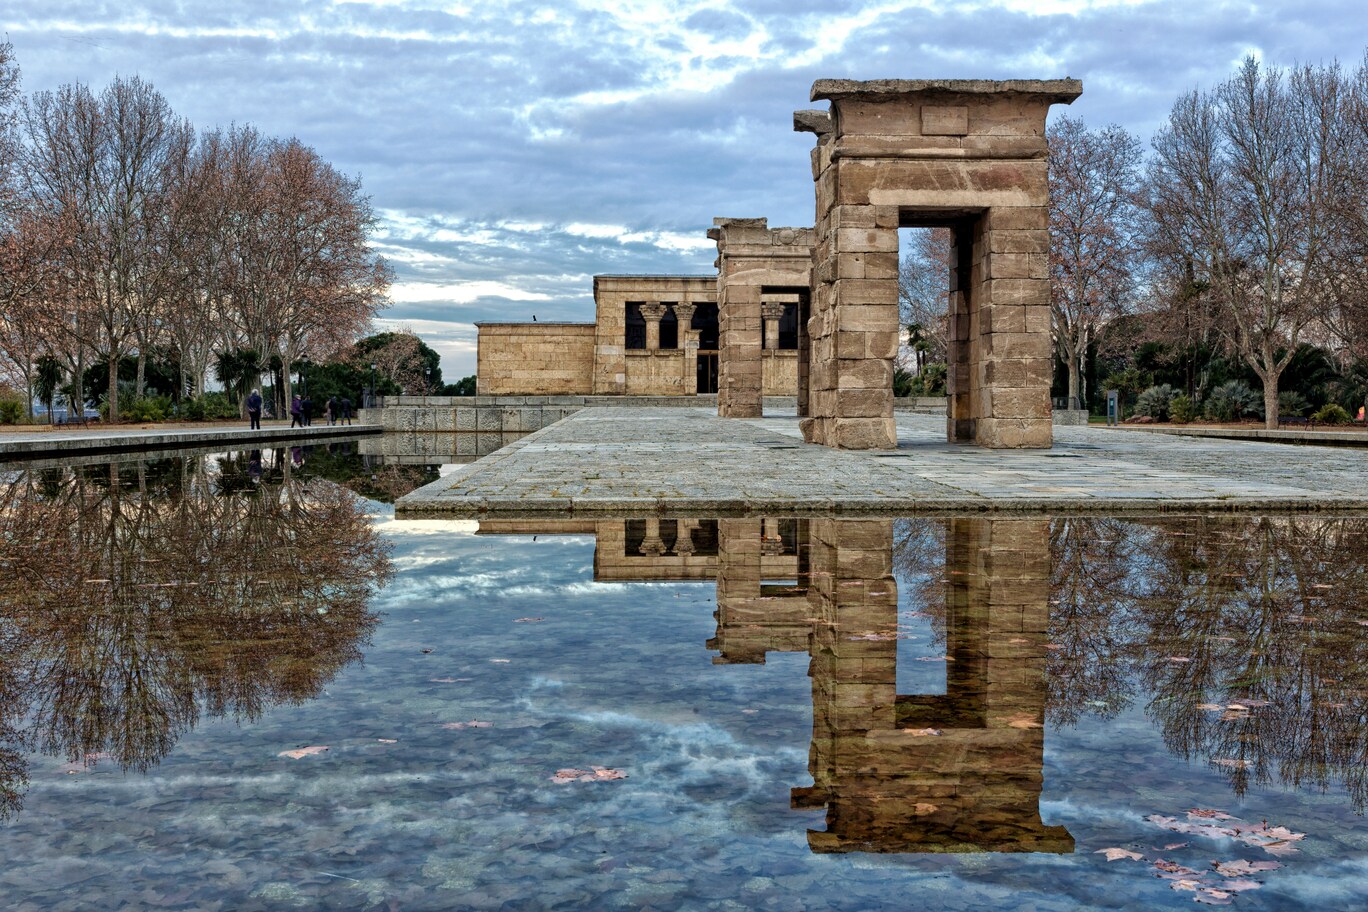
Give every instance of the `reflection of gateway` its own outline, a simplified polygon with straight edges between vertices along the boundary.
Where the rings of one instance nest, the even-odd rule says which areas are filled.
[[[827,830],[809,832],[809,845],[817,852],[1073,851],[1073,839],[1063,827],[1043,825],[1038,806],[1042,784],[1045,660],[1050,576],[1049,521],[950,520],[946,545],[948,682],[945,695],[897,695],[897,591],[892,569],[894,528],[891,520],[653,519],[604,521],[482,522],[483,532],[596,533],[595,580],[717,579],[716,663],[763,663],[766,651],[810,652],[814,724],[809,766],[815,784],[791,790],[794,807],[827,809]]]

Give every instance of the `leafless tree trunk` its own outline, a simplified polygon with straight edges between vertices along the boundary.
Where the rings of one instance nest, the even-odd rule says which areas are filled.
[[[1133,297],[1133,273],[1136,265],[1140,151],[1138,140],[1116,125],[1090,132],[1082,121],[1062,116],[1046,132],[1049,145],[1051,314],[1056,343],[1067,367],[1070,408],[1082,408],[1081,367],[1100,324],[1124,311]]]
[[[1189,247],[1201,277],[1222,311],[1218,329],[1263,382],[1266,426],[1277,427],[1279,380],[1328,289],[1325,264],[1330,160],[1334,154],[1332,133],[1323,119],[1332,114],[1316,97],[1318,78],[1333,79],[1331,70],[1301,70],[1289,77],[1277,69],[1264,70],[1250,57],[1233,78],[1209,93],[1192,93],[1178,100],[1155,141],[1156,158],[1150,172],[1151,204],[1157,226],[1172,248]]]

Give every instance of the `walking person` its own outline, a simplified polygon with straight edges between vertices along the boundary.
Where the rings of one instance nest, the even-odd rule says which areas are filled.
[[[353,404],[350,398],[344,395],[341,401],[342,418],[345,424],[349,426],[352,425],[352,416]]]
[[[297,426],[301,427],[305,426],[303,411],[303,405],[300,395],[294,395],[290,407],[290,411],[292,422],[290,426],[292,428]]]
[[[327,422],[331,426],[340,422],[340,403],[335,394],[328,399],[326,408],[327,412]]]
[[[313,409],[313,402],[310,396],[306,392],[301,404],[303,419],[303,426],[307,427],[311,426],[311,422]]]
[[[260,423],[262,412],[263,401],[259,389],[254,388],[249,396],[247,400],[247,410],[250,423],[249,430],[261,430]]]

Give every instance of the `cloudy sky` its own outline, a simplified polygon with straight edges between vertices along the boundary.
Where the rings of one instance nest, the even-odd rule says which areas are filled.
[[[441,352],[448,380],[474,372],[475,320],[593,320],[591,277],[597,273],[708,273],[715,253],[703,234],[714,216],[768,216],[771,225],[811,225],[814,205],[808,159],[812,137],[791,132],[791,111],[808,106],[808,88],[816,78],[1081,78],[1085,95],[1070,110],[1091,124],[1120,123],[1147,140],[1178,93],[1222,80],[1247,53],[1273,64],[1360,59],[1368,42],[1368,13],[1358,0],[1240,3],[1217,0],[620,0],[232,0],[5,0],[0,25],[15,47],[27,92],[79,81],[100,87],[117,74],[140,74],[198,126],[250,121],[266,133],[297,136],[348,174],[359,175],[383,223],[374,243],[398,271],[385,323],[410,327]]]

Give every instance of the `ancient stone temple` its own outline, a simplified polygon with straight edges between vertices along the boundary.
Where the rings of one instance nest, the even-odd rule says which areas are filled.
[[[769,228],[765,218],[717,218],[707,236],[718,244],[717,300],[720,326],[720,372],[718,390],[718,414],[723,417],[761,417],[765,392],[799,390],[799,414],[803,413],[802,391],[807,367],[806,328],[812,255],[812,230],[808,228]]]
[[[717,394],[723,378],[746,376],[757,417],[762,396],[793,396],[798,389],[800,308],[805,306],[810,258],[810,231],[802,229],[765,229],[758,219],[765,249],[777,251],[763,264],[739,273],[741,285],[755,278],[755,295],[742,308],[754,327],[745,334],[733,332],[728,346],[719,307],[720,278],[712,275],[600,275],[594,277],[595,322],[479,322],[478,326],[477,391],[481,395],[691,396]],[[739,252],[757,246],[749,240],[732,248]],[[736,359],[738,366],[730,371],[729,359]],[[722,292],[742,297],[740,290]]]
[[[1050,387],[1052,368],[1048,274],[1048,201],[1045,120],[1051,104],[1072,102],[1083,91],[1078,80],[932,80],[816,81],[810,98],[830,101],[830,111],[797,111],[794,128],[818,135],[811,163],[817,194],[810,330],[809,411],[802,425],[808,442],[858,449],[896,447],[891,378],[899,341],[897,289],[899,227],[944,227],[952,230],[948,438],[993,447],[1049,447],[1052,441]]]

